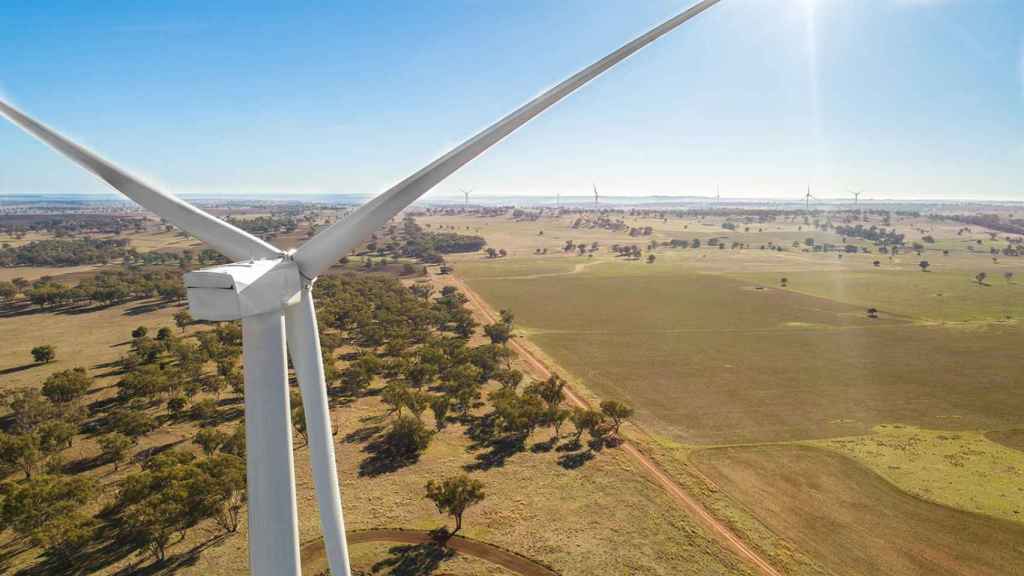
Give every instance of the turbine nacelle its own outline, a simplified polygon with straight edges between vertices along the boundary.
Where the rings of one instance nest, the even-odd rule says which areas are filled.
[[[286,306],[298,303],[301,293],[302,281],[297,264],[288,258],[258,259],[217,266],[186,273],[184,277],[190,313],[194,319],[212,321],[237,320],[281,309]]]

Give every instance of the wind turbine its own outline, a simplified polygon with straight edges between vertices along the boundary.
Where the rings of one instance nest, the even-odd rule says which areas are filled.
[[[805,211],[809,211],[809,203],[811,199],[813,199],[818,200],[811,194],[810,190],[810,186],[808,186],[807,191],[804,198],[805,198]]]
[[[862,191],[855,191],[851,190],[851,194],[853,195],[856,207],[859,203],[859,197],[862,193]]]
[[[463,189],[462,192],[464,195],[464,211],[468,211],[468,203],[470,194],[472,191],[472,189]]]
[[[594,202],[595,208],[598,206],[599,202],[599,196],[598,191],[596,187],[596,184],[593,184]]]
[[[210,321],[241,320],[243,329],[250,571],[255,576],[300,576],[297,512],[287,372],[287,352],[291,355],[303,399],[311,461],[325,547],[332,574],[350,576],[350,572],[325,381],[312,290],[316,278],[420,196],[540,113],[637,51],[720,1],[703,0],[626,44],[532,100],[331,225],[296,250],[285,251],[148,184],[27,115],[0,98],[0,114],[89,171],[131,199],[227,256],[235,262],[188,273],[184,276],[192,317]]]

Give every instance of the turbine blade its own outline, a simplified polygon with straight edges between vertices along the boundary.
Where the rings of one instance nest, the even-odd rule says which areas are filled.
[[[95,175],[137,203],[203,241],[233,260],[280,257],[281,251],[250,234],[191,205],[170,194],[157,190],[80,145],[63,136],[0,99],[0,113],[12,122]]]
[[[302,395],[312,469],[320,516],[322,532],[331,573],[340,576],[351,576],[350,570],[338,478],[336,466],[332,431],[321,350],[314,307],[310,287],[303,288],[300,302],[285,308],[285,319],[288,346]]]
[[[537,97],[367,203],[310,240],[295,253],[294,258],[306,278],[313,278],[324,272],[334,263],[403,209],[444,179],[546,109],[602,73],[647,45],[721,0],[703,0],[640,36]]]

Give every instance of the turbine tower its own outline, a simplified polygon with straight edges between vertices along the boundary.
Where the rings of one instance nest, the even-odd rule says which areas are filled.
[[[853,191],[851,192],[854,197],[854,202],[856,207],[859,203],[859,197],[862,193],[862,191]]]
[[[472,191],[472,189],[463,189],[462,192],[464,195],[464,211],[468,211],[468,203],[470,195]]]
[[[339,220],[295,250],[285,251],[148,184],[0,100],[0,114],[146,208],[211,246],[235,262],[188,273],[184,276],[192,317],[212,321],[241,320],[243,329],[250,571],[255,576],[300,576],[297,512],[286,356],[290,353],[303,399],[314,482],[326,551],[332,575],[349,576],[350,572],[325,381],[312,290],[315,279],[412,202],[531,119],[632,54],[720,1],[703,0],[621,47],[542,94]]]
[[[595,208],[598,206],[599,202],[599,196],[598,191],[596,187],[596,184],[593,184],[594,202]]]

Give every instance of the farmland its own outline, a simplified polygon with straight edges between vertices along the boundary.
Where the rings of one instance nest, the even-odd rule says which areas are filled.
[[[787,560],[787,553],[772,553],[794,573],[880,573],[864,567],[894,565],[893,573],[927,574],[964,567],[979,573],[997,573],[1023,560],[1024,466],[1019,454],[1024,397],[1019,394],[1024,286],[1017,281],[1024,269],[1019,258],[998,253],[1007,243],[986,231],[910,216],[894,219],[918,249],[880,255],[869,242],[821,230],[799,219],[723,229],[728,217],[676,218],[618,215],[632,229],[650,228],[642,237],[582,226],[576,216],[549,216],[525,222],[460,215],[423,218],[434,226],[472,229],[508,252],[507,258],[459,257],[451,260],[457,274],[494,307],[515,310],[520,334],[565,371],[574,385],[593,398],[625,399],[637,408],[632,435],[685,484],[707,492],[709,505],[764,549],[796,549],[807,557]],[[977,540],[931,541],[915,549],[909,543],[935,523],[970,532]],[[903,514],[889,516],[886,531],[875,525],[879,518],[857,517],[855,502],[886,501]],[[853,527],[838,540],[814,538],[814,526],[851,523]],[[611,247],[639,244],[644,258],[616,257]],[[763,491],[783,482],[791,499],[779,505]],[[665,243],[701,239],[701,248],[675,249]],[[811,516],[803,514],[823,498],[836,502]],[[810,249],[826,243],[852,247],[837,253]],[[876,545],[877,534],[888,534],[889,547]],[[992,553],[991,560],[975,554],[978,545]],[[800,488],[805,480],[818,487],[814,494]],[[928,563],[946,553],[951,563]],[[989,543],[987,534],[1010,530]],[[844,558],[837,547],[858,551]]]

